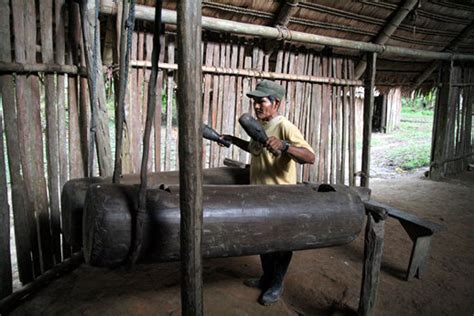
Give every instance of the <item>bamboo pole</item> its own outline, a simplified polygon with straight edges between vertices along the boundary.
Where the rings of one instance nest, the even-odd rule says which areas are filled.
[[[202,99],[201,42],[201,0],[184,0],[178,2],[178,59],[183,67],[180,67],[178,77],[178,109],[179,131],[179,150],[181,229],[180,233],[181,245],[181,292],[182,312],[183,316],[192,315],[203,315],[202,270],[202,225],[203,221],[202,194]]]
[[[365,52],[371,52],[383,54],[424,59],[461,60],[474,60],[474,54],[455,54],[447,52],[437,52],[383,45],[330,37],[294,31],[287,31],[283,32],[277,28],[231,21],[208,17],[202,17],[202,28],[207,30],[232,33],[244,35],[255,36],[271,39],[282,40],[290,40],[295,42],[316,44],[334,47],[338,47],[352,49]],[[136,18],[148,21],[153,21],[154,10],[150,7],[144,6],[137,6]],[[171,10],[162,10],[163,23],[172,24],[176,24],[176,12]],[[114,14],[113,5],[113,0],[101,0],[101,12],[105,14]]]
[[[237,69],[224,67],[220,67],[204,65],[202,68],[203,73],[207,73],[225,75],[231,75],[249,77],[264,79],[298,81],[317,83],[326,83],[335,85],[356,86],[363,86],[363,80],[358,80],[344,79],[333,77],[327,77],[307,75],[286,73],[273,72],[261,71],[249,69]],[[159,69],[176,70],[178,69],[178,65],[173,63],[159,63]],[[152,65],[147,61],[140,61],[136,60],[131,62],[132,67],[149,67]]]
[[[382,29],[379,32],[377,36],[373,42],[376,44],[383,45],[389,40],[392,35],[397,29],[401,23],[412,10],[418,4],[419,0],[406,0],[402,5],[398,7],[395,13]],[[355,72],[355,78],[359,79],[364,72],[367,66],[367,61],[363,58],[356,67]]]
[[[370,154],[371,144],[372,122],[373,113],[374,97],[374,88],[376,68],[376,53],[368,53],[367,59],[368,65],[365,81],[364,98],[364,118],[363,141],[362,164],[361,186],[365,187],[369,187],[370,169]]]

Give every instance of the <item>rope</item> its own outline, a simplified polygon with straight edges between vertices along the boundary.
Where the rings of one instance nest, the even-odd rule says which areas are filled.
[[[117,115],[116,124],[116,142],[115,163],[113,177],[113,183],[119,183],[122,172],[122,154],[123,132],[125,113],[125,97],[128,78],[128,73],[130,58],[129,56],[132,44],[132,33],[134,29],[135,15],[135,0],[130,0],[130,6],[128,7],[128,0],[125,0],[122,17],[122,32],[126,31],[126,46],[121,41],[121,58],[120,77],[119,98],[116,111]],[[128,8],[128,13],[127,21],[124,20]]]
[[[143,138],[143,148],[141,168],[140,179],[141,178],[138,195],[138,203],[136,211],[136,216],[134,228],[134,238],[130,255],[128,259],[128,263],[129,267],[133,267],[136,262],[141,250],[143,239],[143,230],[146,213],[146,200],[147,178],[147,170],[149,150],[149,146],[151,130],[155,114],[156,102],[156,86],[158,69],[158,65],[161,46],[160,44],[161,22],[161,16],[162,0],[156,0],[155,7],[155,16],[153,42],[152,59],[152,67],[150,77],[148,84],[148,98],[147,111],[144,135]]]

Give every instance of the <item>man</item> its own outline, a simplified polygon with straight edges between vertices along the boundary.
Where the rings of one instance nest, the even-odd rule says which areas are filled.
[[[256,116],[264,128],[269,138],[264,145],[252,140],[249,142],[230,135],[221,136],[251,154],[250,173],[250,184],[282,185],[287,184],[296,184],[296,162],[303,164],[308,163],[313,164],[315,159],[314,151],[304,138],[298,128],[278,113],[281,101],[285,95],[285,89],[280,85],[270,80],[264,80],[257,84],[255,90],[246,95],[253,99],[253,105]],[[263,274],[260,279],[251,279],[244,282],[247,286],[256,287],[263,291],[258,301],[264,305],[269,305],[278,301],[283,291],[283,279],[289,265],[292,255],[292,251],[270,253],[261,255]]]

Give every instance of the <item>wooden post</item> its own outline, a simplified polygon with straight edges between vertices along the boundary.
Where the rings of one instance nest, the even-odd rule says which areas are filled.
[[[0,112],[0,191],[0,257],[2,258],[0,261],[0,299],[12,293],[12,277],[11,262],[10,239],[10,212],[8,202],[7,184],[6,175],[5,155],[3,139],[3,116]]]
[[[54,257],[55,263],[59,263],[61,259],[60,232],[59,189],[59,140],[58,119],[56,90],[55,83],[55,74],[45,74],[45,96],[46,118],[47,169],[48,171],[48,193],[50,206],[51,244]],[[41,0],[40,5],[41,39],[42,61],[48,63],[54,63],[53,38],[53,0]]]
[[[181,243],[181,287],[182,315],[203,315],[202,270],[202,224],[203,220],[202,195],[202,105],[201,32],[201,0],[184,0],[178,2],[178,59],[180,63],[178,78],[178,99],[180,187],[181,229],[180,233]]]
[[[387,211],[382,208],[376,208],[368,209],[366,205],[367,219],[364,247],[364,258],[362,284],[358,311],[358,315],[363,316],[375,315],[375,307],[378,281],[383,252],[384,238],[384,227],[385,219],[387,216]]]
[[[441,69],[441,78],[442,86],[439,88],[437,100],[435,107],[432,138],[431,160],[430,169],[430,178],[433,180],[439,180],[445,175],[445,165],[443,162],[446,157],[446,152],[448,137],[448,111],[450,107],[449,104],[452,100],[451,94],[452,94],[451,80],[452,72],[452,68],[449,63],[444,63]]]
[[[376,53],[367,53],[367,69],[366,76],[364,81],[365,85],[364,94],[364,115],[363,138],[362,167],[361,186],[365,187],[369,187],[370,169],[370,154],[371,144],[372,122],[374,99],[374,90],[376,67]]]
[[[20,281],[24,283],[30,282],[34,278],[33,273],[33,267],[30,253],[32,246],[30,239],[30,231],[28,223],[28,212],[26,207],[28,199],[24,182],[21,172],[20,152],[17,120],[16,116],[15,91],[13,76],[1,74],[0,77],[0,93],[2,97],[3,112],[5,119],[5,128],[9,165],[8,163],[11,181],[11,189],[13,213],[14,218],[17,259]],[[3,9],[0,12],[0,38],[10,38],[10,6],[8,0],[1,0],[0,5]],[[0,62],[11,62],[11,48],[10,41],[4,41],[0,47]],[[8,233],[8,241],[10,237]]]
[[[82,26],[85,49],[86,63],[89,76],[89,84],[91,104],[91,110],[95,118],[92,123],[96,126],[91,126],[91,131],[95,136],[95,141],[97,144],[97,148],[99,168],[100,175],[105,176],[112,175],[113,171],[112,164],[112,157],[108,124],[108,118],[102,66],[99,36],[99,26],[95,27],[97,22],[96,15],[96,0],[83,0],[80,2]],[[97,40],[97,49],[94,51],[94,41]],[[96,76],[96,82],[94,85],[92,78]],[[96,62],[96,67],[92,67],[94,62]],[[94,168],[90,164],[88,168]],[[93,151],[89,154],[93,156]],[[92,161],[90,156],[88,161]]]

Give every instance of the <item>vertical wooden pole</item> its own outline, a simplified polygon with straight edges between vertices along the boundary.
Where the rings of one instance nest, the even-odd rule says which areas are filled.
[[[6,180],[5,163],[4,157],[5,157],[3,137],[4,132],[3,127],[3,116],[0,112],[0,204],[0,258],[2,258],[0,261],[0,299],[12,293],[12,278],[11,261],[10,238],[10,211],[8,203],[7,184]],[[5,39],[0,48],[0,61],[5,62],[11,62],[10,27],[10,10],[8,0],[0,0],[0,6],[3,8],[0,12],[0,38]],[[10,107],[14,108],[14,92],[13,77],[10,75],[0,75],[0,99],[2,100],[3,112],[5,112],[5,108]]]
[[[384,238],[384,225],[385,221],[384,216],[380,216],[371,212],[368,212],[365,236],[364,249],[364,257],[363,272],[361,292],[359,303],[358,315],[363,316],[375,315],[375,307],[378,281],[383,252]],[[370,67],[370,61],[369,63],[368,70]]]
[[[202,200],[202,111],[201,32],[201,0],[184,0],[178,2],[177,12],[178,16],[178,58],[179,62],[178,87],[178,100],[180,175],[181,239],[181,283],[182,315],[203,315],[202,270],[202,223],[203,219]]]
[[[33,73],[28,76],[18,76],[16,81],[18,129],[21,158],[22,172],[25,182],[26,191],[31,203],[27,205],[31,241],[32,245],[35,272],[37,276],[54,265],[52,253],[46,182],[44,177],[45,173],[44,168],[42,131],[41,122],[39,77]],[[15,39],[15,52],[16,62],[23,63],[36,63],[36,44],[37,32],[35,3],[30,1],[13,1],[12,5]]]
[[[362,164],[361,186],[365,187],[369,187],[370,169],[370,154],[371,144],[372,122],[373,111],[374,101],[374,90],[376,67],[376,53],[367,53],[367,65],[366,76],[364,82],[365,86],[364,91],[364,116],[363,139]]]
[[[29,204],[29,200],[21,170],[20,146],[16,113],[15,94],[15,87],[12,75],[0,75],[0,93],[2,98],[3,112],[5,119],[5,127],[9,165],[8,164],[11,182],[11,190],[17,255],[17,259],[20,281],[23,283],[27,283],[33,280],[34,276],[31,255],[33,245],[30,239],[31,234],[28,222],[29,214],[27,208]],[[11,34],[10,29],[10,6],[8,0],[1,0],[0,5],[3,9],[0,12],[0,32],[1,38],[9,39]],[[5,62],[11,62],[11,45],[9,40],[5,40],[0,47],[0,61]],[[17,90],[20,82],[24,87],[25,79],[20,76],[17,79]]]
[[[92,121],[91,131],[95,136],[95,141],[97,144],[97,148],[99,168],[100,175],[105,176],[112,175],[113,171],[112,162],[112,157],[108,124],[108,118],[101,58],[99,25],[95,26],[99,19],[96,18],[97,0],[82,0],[80,3],[83,35],[85,50],[86,63],[89,75],[88,77],[89,81],[91,110],[95,118]],[[94,166],[88,165],[91,172]],[[95,75],[96,83],[92,82]],[[97,67],[93,67],[95,62]],[[91,156],[88,161],[92,161]],[[93,155],[92,151],[89,155]],[[89,176],[93,173],[89,172]]]
[[[55,81],[55,74],[45,74],[45,96],[46,118],[47,168],[48,170],[48,185],[50,208],[50,216],[52,239],[52,247],[55,263],[61,262],[60,231],[59,191],[59,152],[58,143],[59,137],[57,103]],[[45,63],[54,63],[53,38],[53,0],[40,0],[40,7],[41,37],[42,61]]]
[[[60,190],[68,178],[68,171],[66,137],[66,110],[65,101],[66,97],[65,92],[65,75],[57,74],[57,88],[56,92],[57,98],[58,124],[59,136],[58,135],[59,157],[59,180]],[[55,0],[55,47],[55,59],[56,63],[61,65],[65,64],[65,33],[66,7],[65,0]]]
[[[0,259],[0,299],[4,298],[12,293],[12,278],[11,261],[10,238],[10,214],[8,200],[6,173],[5,156],[3,134],[3,116],[0,112]]]
[[[430,176],[431,180],[439,180],[445,175],[445,165],[441,162],[445,159],[448,137],[448,111],[450,107],[449,104],[452,100],[451,93],[452,95],[451,78],[452,74],[451,71],[451,67],[449,63],[444,63],[440,70],[441,70],[441,82],[442,86],[439,89],[437,100],[435,107],[432,140]]]

